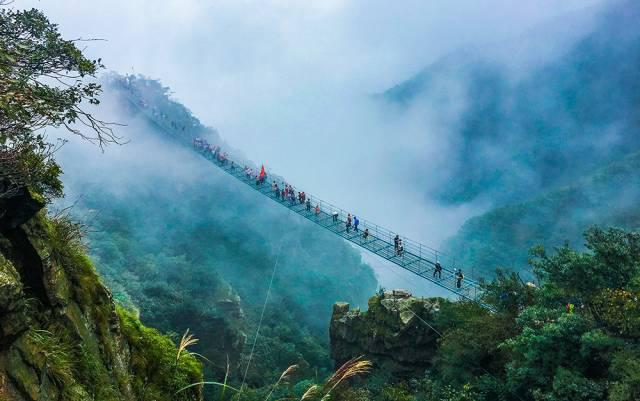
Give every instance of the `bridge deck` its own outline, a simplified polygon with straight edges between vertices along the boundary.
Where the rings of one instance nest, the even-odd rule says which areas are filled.
[[[358,231],[346,229],[347,212],[306,193],[307,197],[311,202],[311,209],[307,210],[306,205],[297,201],[283,200],[271,189],[271,182],[273,178],[267,175],[267,180],[262,185],[257,185],[255,177],[248,176],[241,166],[229,159],[224,164],[212,158],[210,153],[195,147],[195,150],[225,172],[277,203],[289,209],[310,221],[359,246],[453,293],[461,298],[476,302],[486,309],[492,310],[491,306],[484,303],[480,300],[481,292],[479,283],[471,278],[464,278],[461,283],[460,288],[457,287],[455,262],[447,262],[448,257],[434,249],[401,236],[404,251],[401,255],[397,254],[394,244],[394,233],[368,221],[361,219]],[[436,261],[440,261],[443,268],[440,276],[436,277],[433,272]],[[363,233],[368,227],[370,236],[365,239]],[[317,204],[320,208],[320,213],[314,212]],[[337,218],[333,217],[337,212]]]
[[[268,177],[267,182],[260,186],[255,185],[255,178],[246,176],[239,164],[230,158],[226,164],[222,164],[211,158],[211,154],[196,148],[199,153],[227,173],[276,202],[288,208],[312,222],[373,253],[455,294],[461,298],[476,302],[486,309],[493,311],[493,307],[482,302],[481,297],[482,293],[478,282],[471,278],[465,278],[462,282],[460,288],[457,288],[455,276],[456,268],[456,262],[454,258],[435,249],[401,236],[404,251],[400,257],[395,253],[394,242],[395,233],[371,222],[361,219],[358,233],[351,229],[348,233],[345,226],[347,212],[329,203],[307,194],[312,203],[312,211],[307,211],[305,206],[297,202],[293,203],[279,199],[271,189],[270,181],[274,177]],[[161,130],[167,133],[168,137],[183,145],[187,145],[192,139],[188,133],[180,132],[170,125],[168,121],[159,120],[147,107],[142,107],[140,101],[132,93],[127,96],[130,106],[145,116]],[[433,273],[436,260],[443,266],[441,277],[435,277]],[[361,234],[368,227],[371,237],[365,240]],[[322,208],[320,214],[316,215],[313,209],[318,205]],[[333,220],[333,212],[338,214],[337,222]]]

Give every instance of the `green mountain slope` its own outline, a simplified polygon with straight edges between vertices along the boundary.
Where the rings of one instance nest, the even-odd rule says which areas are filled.
[[[279,260],[262,333],[249,377],[251,385],[264,385],[293,363],[320,368],[331,367],[327,352],[327,323],[335,299],[346,299],[362,306],[377,284],[372,270],[362,262],[359,253],[347,244],[272,203],[227,176],[187,147],[181,146],[170,138],[171,129],[186,127],[189,135],[214,137],[215,131],[203,126],[186,109],[169,98],[166,89],[156,82],[137,77],[133,86],[145,88],[132,95],[132,86],[108,85],[107,94],[126,128],[121,131],[131,142],[123,147],[108,150],[102,158],[85,160],[72,149],[65,149],[60,156],[68,176],[64,183],[70,199],[79,198],[74,211],[91,227],[89,237],[92,255],[118,300],[139,308],[142,321],[167,331],[182,332],[188,327],[200,338],[199,351],[214,361],[216,378],[221,379],[229,356],[234,381],[243,370],[275,261]],[[132,106],[132,100],[144,102],[150,113],[141,113],[140,108]]]
[[[490,200],[495,205],[503,205],[568,185],[602,167],[640,149],[640,138],[637,134],[640,124],[640,68],[640,32],[637,28],[640,6],[639,2],[624,1],[612,3],[596,17],[592,29],[588,34],[541,66],[525,66],[515,80],[508,66],[492,57],[493,52],[521,49],[525,44],[499,43],[487,49],[463,49],[436,62],[414,77],[385,92],[382,98],[401,110],[412,110],[423,102],[431,105],[433,115],[443,114],[451,104],[461,104],[462,110],[437,139],[446,143],[451,151],[439,173],[413,177],[418,185],[430,189],[430,193],[446,203],[464,203],[479,199]],[[412,155],[419,166],[422,155]],[[560,19],[555,24],[574,23]]]
[[[589,225],[616,226],[631,229],[640,228],[640,209],[637,202],[640,196],[640,153],[635,153],[598,171],[587,178],[579,181],[572,185],[540,196],[525,202],[498,208],[466,222],[455,236],[449,239],[445,244],[446,251],[460,256],[461,263],[468,271],[472,266],[479,274],[491,275],[496,267],[519,270],[527,268],[528,248],[540,244],[550,247],[560,246],[567,242],[571,242],[573,246],[582,246],[582,234]]]

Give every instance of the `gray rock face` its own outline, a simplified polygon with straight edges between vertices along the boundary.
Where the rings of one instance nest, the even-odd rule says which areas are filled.
[[[16,192],[16,198],[2,200],[0,207],[0,401],[74,400],[97,399],[119,401],[132,401],[141,399],[132,386],[136,373],[133,368],[134,353],[125,335],[110,292],[103,284],[81,248],[68,241],[63,241],[53,222],[39,212],[43,205],[26,190]]]
[[[438,300],[413,298],[405,291],[397,291],[389,292],[383,297],[376,295],[369,300],[369,309],[365,313],[358,310],[351,311],[348,304],[339,302],[334,305],[330,327],[331,355],[338,366],[350,359],[362,355],[379,366],[389,370],[398,375],[421,375],[430,365],[435,352],[438,336],[425,322],[429,323],[438,309]]]
[[[0,227],[14,228],[27,221],[46,205],[43,198],[30,191],[27,187],[17,189],[11,196],[0,197]],[[0,189],[4,186],[0,181]]]

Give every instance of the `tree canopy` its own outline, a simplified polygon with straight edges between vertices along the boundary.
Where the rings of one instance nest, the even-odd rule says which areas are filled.
[[[101,146],[119,142],[110,124],[95,117],[85,110],[86,105],[99,105],[100,84],[90,81],[103,66],[100,59],[92,60],[85,57],[76,44],[82,39],[72,40],[64,39],[55,24],[51,23],[43,13],[35,9],[22,11],[3,8],[0,12],[0,199],[25,186],[29,186],[46,197],[61,196],[62,186],[58,178],[61,171],[51,156],[58,146],[47,141],[43,129],[47,127],[62,127],[70,132]]]

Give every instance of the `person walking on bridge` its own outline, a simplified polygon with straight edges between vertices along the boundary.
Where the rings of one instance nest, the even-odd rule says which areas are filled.
[[[463,274],[461,269],[458,269],[457,273],[456,271],[456,288],[460,289],[461,287],[462,282],[464,279],[464,274]]]
[[[436,278],[436,275],[440,280],[442,277],[442,268],[441,264],[437,261],[436,260],[434,267],[433,277]]]
[[[352,223],[352,215],[349,213],[347,217],[346,224],[346,232],[348,233],[350,230]]]
[[[365,228],[363,235],[363,240],[366,242],[367,241],[369,236],[369,232],[368,228]]]
[[[399,247],[400,239],[399,235],[396,235],[394,239],[394,249],[397,254]]]
[[[308,213],[311,209],[311,203],[310,199],[307,199],[306,202],[306,210]]]
[[[357,232],[358,232],[359,221],[357,217],[357,216],[354,215],[353,219],[354,231]]]
[[[315,214],[317,218],[320,215],[321,211],[319,204],[317,204],[315,208]]]
[[[264,163],[262,166],[259,174],[256,181],[256,185],[258,186],[263,184],[266,178],[266,171],[264,165]]]

